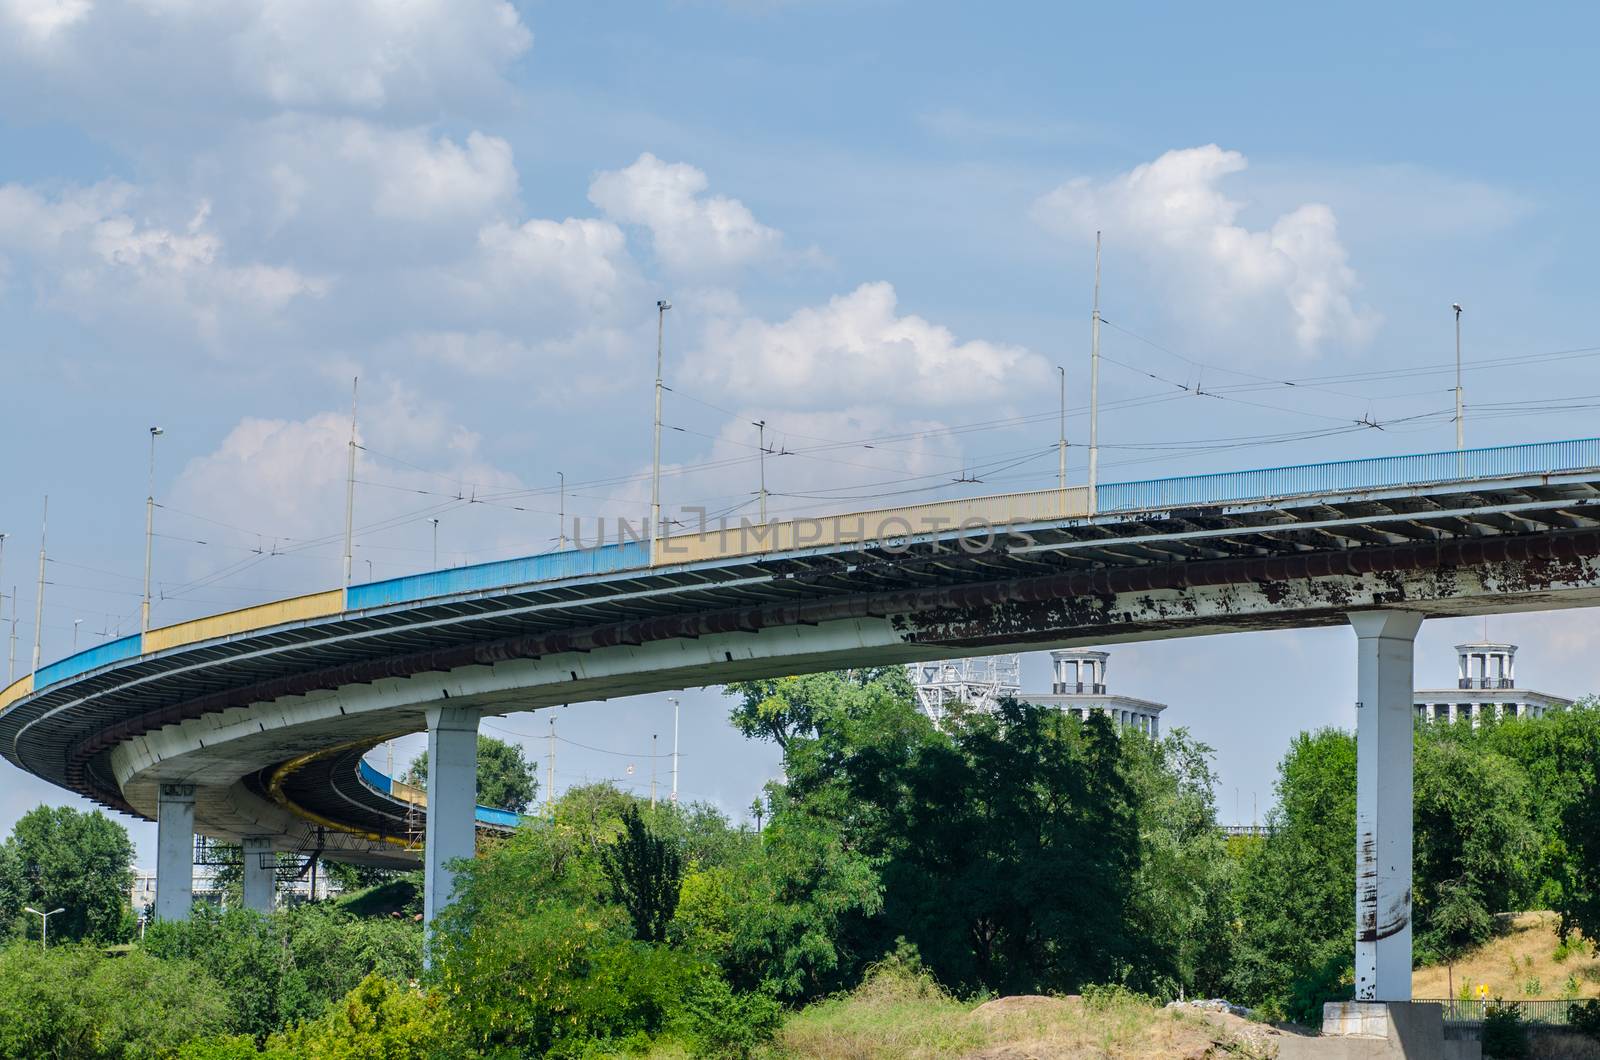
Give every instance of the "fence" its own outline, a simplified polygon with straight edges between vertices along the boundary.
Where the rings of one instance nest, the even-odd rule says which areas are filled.
[[[1446,1026],[1472,1030],[1481,1030],[1487,1009],[1497,1002],[1490,1000],[1473,1000],[1413,999],[1419,1002],[1438,1004],[1443,1007],[1443,1018]],[[1514,1003],[1521,1011],[1523,1017],[1528,1023],[1550,1026],[1566,1026],[1569,1022],[1569,1010],[1571,1006],[1583,1003],[1582,999],[1568,1000],[1534,999],[1500,1002],[1508,1006]]]

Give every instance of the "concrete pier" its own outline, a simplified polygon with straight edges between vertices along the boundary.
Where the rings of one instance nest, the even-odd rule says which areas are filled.
[[[1357,711],[1357,810],[1355,992],[1357,1001],[1402,1002],[1411,1000],[1412,948],[1411,891],[1412,886],[1413,720],[1412,702],[1414,641],[1423,617],[1419,612],[1383,610],[1353,613],[1349,617],[1358,642]]]
[[[455,877],[447,865],[454,860],[475,856],[476,765],[479,712],[472,708],[436,706],[427,709],[428,741],[427,813],[425,831],[425,873],[424,916],[425,930],[431,931],[432,922],[451,900]]]
[[[162,783],[159,790],[157,813],[157,865],[155,915],[157,919],[173,921],[187,920],[190,914],[193,892],[195,789],[193,785]]]
[[[273,911],[275,903],[276,879],[276,859],[267,837],[247,837],[242,840],[243,884],[243,901],[246,908],[265,913]]]

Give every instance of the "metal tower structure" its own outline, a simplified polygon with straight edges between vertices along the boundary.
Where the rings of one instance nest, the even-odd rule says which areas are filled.
[[[908,672],[916,691],[919,708],[936,724],[941,721],[950,704],[961,702],[981,710],[993,710],[1001,698],[1020,693],[1020,654],[1005,654],[994,656],[965,658],[908,664]]]

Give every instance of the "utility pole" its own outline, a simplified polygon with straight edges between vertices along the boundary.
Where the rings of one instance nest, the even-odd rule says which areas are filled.
[[[550,724],[547,761],[547,782],[546,815],[547,819],[553,819],[553,800],[555,771],[556,737],[555,718],[552,714]]]
[[[658,300],[656,304],[658,309],[658,340],[654,397],[654,432],[651,499],[651,524],[650,537],[652,562],[657,554],[657,545],[660,534],[660,497],[659,493],[661,421],[663,380],[663,355],[664,313],[673,307],[668,300]]]
[[[767,522],[767,490],[765,484],[764,464],[767,451],[764,440],[765,420],[752,424],[758,427],[759,496],[759,518],[763,527]]]
[[[438,536],[439,518],[431,517],[432,529],[432,570],[438,570]]]
[[[1062,495],[1063,505],[1065,500],[1067,456],[1065,386],[1065,370],[1063,366],[1058,366],[1058,372],[1060,377],[1059,396],[1058,468],[1058,487]]]
[[[46,536],[48,516],[48,495],[44,499],[44,515],[41,526],[41,541],[37,590],[34,640],[32,656],[32,672],[35,676],[41,662],[41,648],[42,614],[45,580],[46,560]]]
[[[17,587],[14,583],[12,597],[12,614],[10,628],[8,665],[8,684],[15,680],[15,660],[17,641]]]
[[[657,744],[658,734],[652,734],[651,769],[650,802],[653,811],[656,806]]]
[[[359,377],[353,377],[351,431],[348,446],[348,458],[343,565],[343,586],[347,589],[352,580],[353,540],[353,518],[357,441],[357,402]]]
[[[141,633],[148,632],[150,623],[152,550],[153,538],[153,499],[156,439],[164,433],[163,428],[153,425],[149,430],[150,439],[149,468],[146,513],[146,531],[144,577],[144,588],[141,609]]]
[[[558,471],[558,478],[559,482],[558,491],[559,498],[558,503],[558,551],[565,550],[565,509],[564,500],[565,496],[564,473]]]
[[[1456,446],[1457,450],[1464,450],[1464,428],[1461,349],[1461,322],[1462,306],[1458,303],[1452,303],[1455,319],[1456,371],[1455,404]]]
[[[83,621],[82,617],[73,620],[73,636],[72,649],[74,655],[78,651],[79,628]]]
[[[1098,429],[1098,383],[1100,356],[1100,313],[1099,304],[1101,265],[1101,233],[1097,230],[1096,237],[1094,286],[1092,320],[1090,404],[1088,475],[1088,512],[1091,516],[1097,513]]]
[[[680,702],[677,697],[668,697],[674,708],[674,719],[672,763],[671,774],[671,788],[670,801],[676,806],[678,799],[679,749],[679,720]]]

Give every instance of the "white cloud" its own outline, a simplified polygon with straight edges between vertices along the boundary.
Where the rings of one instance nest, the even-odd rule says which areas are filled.
[[[1332,210],[1312,202],[1280,215],[1265,229],[1249,229],[1238,222],[1244,205],[1221,192],[1222,180],[1247,168],[1245,156],[1210,145],[1170,152],[1104,183],[1077,177],[1039,199],[1035,210],[1042,225],[1080,240],[1103,228],[1114,246],[1130,249],[1179,301],[1172,315],[1199,322],[1221,337],[1289,338],[1301,353],[1310,353],[1329,343],[1366,341],[1377,326],[1378,315],[1355,302],[1358,280],[1349,265]]]
[[[885,403],[953,405],[1023,396],[1049,376],[1044,360],[1020,347],[977,340],[959,341],[949,329],[915,315],[898,315],[896,291],[888,282],[875,282],[831,299],[825,306],[801,309],[784,321],[772,324],[757,319],[711,320],[699,348],[689,357],[689,376],[749,400],[759,397],[764,404],[799,407],[853,402],[866,393]]]
[[[380,577],[430,566],[431,517],[441,518],[440,564],[465,562],[542,550],[546,531],[554,533],[555,519],[469,499],[520,488],[518,478],[479,457],[477,434],[451,419],[438,404],[401,384],[364,385],[360,416],[356,512],[358,579],[366,577],[365,559],[373,559],[373,574]],[[213,547],[195,550],[177,582],[197,579],[250,547],[282,553],[268,559],[283,592],[324,587],[340,564],[350,419],[348,409],[325,411],[300,420],[245,417],[235,425],[212,452],[190,461],[172,486],[165,520],[180,527],[187,512],[210,519],[204,536]]]
[[[94,4],[87,0],[0,0],[0,68],[10,66],[19,81],[42,79],[51,84],[50,106],[78,100],[92,120],[104,120],[113,112],[145,125],[165,124],[181,130],[188,115],[234,101],[266,107],[435,116],[440,108],[504,93],[504,72],[531,44],[531,34],[507,0],[349,0],[338,4],[307,0],[263,0],[259,3],[213,4],[179,0]]]
[[[589,198],[608,218],[649,228],[657,256],[668,269],[686,272],[706,272],[745,264],[776,251],[781,241],[781,233],[758,222],[742,202],[722,196],[705,196],[708,182],[705,172],[684,163],[667,163],[646,152],[625,169],[600,173],[590,185]]]
[[[231,331],[268,323],[295,299],[322,297],[328,283],[285,266],[230,261],[223,240],[208,226],[210,203],[202,202],[181,226],[136,217],[137,192],[127,185],[112,182],[85,189],[70,190],[53,199],[21,185],[0,185],[0,255],[10,254],[31,269],[40,298],[84,318],[132,322],[158,332],[175,320],[182,321],[203,341],[215,344]]]
[[[92,8],[92,0],[0,0],[0,26],[8,23],[20,30],[25,39],[34,46],[44,45],[85,18]]]

